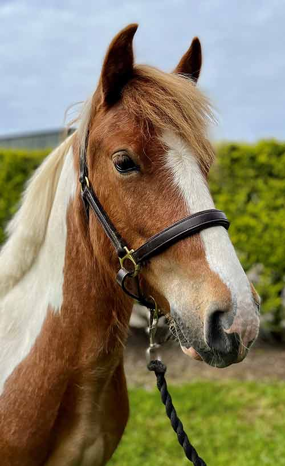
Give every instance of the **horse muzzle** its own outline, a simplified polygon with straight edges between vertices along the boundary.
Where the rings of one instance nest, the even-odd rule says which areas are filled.
[[[172,312],[172,316],[174,321],[175,335],[178,339],[184,353],[197,360],[201,360],[214,367],[223,368],[235,363],[241,362],[246,356],[258,333],[258,327],[255,326],[255,330],[249,331],[245,333],[229,332],[230,327],[229,322],[235,320],[228,314],[220,311],[216,311],[207,316],[203,325],[199,319],[193,318],[186,324],[184,320],[176,312]]]

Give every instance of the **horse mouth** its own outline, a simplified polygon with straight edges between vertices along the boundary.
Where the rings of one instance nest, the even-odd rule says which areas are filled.
[[[241,362],[246,356],[248,352],[248,348],[245,348],[241,343],[239,335],[235,334],[227,335],[226,337],[229,343],[228,346],[227,351],[219,351],[208,346],[204,339],[202,330],[198,331],[199,339],[193,330],[185,326],[181,319],[172,316],[168,316],[168,323],[169,329],[173,337],[180,345],[183,353],[195,360],[204,362],[212,367],[223,368],[230,366],[232,364]]]
[[[233,364],[241,362],[246,356],[249,350],[245,349],[241,354],[236,355],[236,351],[233,358],[233,354],[229,354],[227,355],[216,352],[202,350],[196,351],[193,346],[189,348],[181,347],[182,351],[188,356],[195,360],[204,362],[212,367],[219,368],[224,368],[229,366]]]
[[[194,359],[199,361],[203,361],[203,359],[202,357],[193,347],[187,348],[185,346],[181,346],[182,351],[188,356],[189,356]]]

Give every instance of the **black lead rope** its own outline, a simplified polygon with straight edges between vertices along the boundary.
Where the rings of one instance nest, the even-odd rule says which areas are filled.
[[[169,394],[165,375],[167,368],[165,364],[163,364],[158,355],[158,350],[160,345],[155,342],[155,338],[159,317],[159,311],[155,301],[154,300],[155,308],[150,310],[149,331],[149,335],[150,343],[147,352],[147,357],[149,361],[147,367],[149,371],[153,371],[155,373],[157,381],[157,387],[160,392],[162,402],[165,406],[166,413],[170,421],[171,425],[177,436],[178,441],[182,447],[187,458],[190,461],[196,466],[206,466],[206,464],[202,458],[198,454],[196,450],[190,441],[183,427],[183,425],[178,416],[172,401],[171,395]]]
[[[165,406],[167,416],[170,420],[171,425],[173,429],[177,434],[177,438],[184,451],[186,457],[196,466],[206,466],[206,464],[202,458],[198,454],[195,448],[190,442],[189,438],[184,430],[183,425],[178,416],[172,401],[171,395],[169,394],[165,377],[165,375],[167,368],[160,360],[151,360],[147,367],[149,371],[154,371],[157,379],[157,387],[160,392],[162,402]]]

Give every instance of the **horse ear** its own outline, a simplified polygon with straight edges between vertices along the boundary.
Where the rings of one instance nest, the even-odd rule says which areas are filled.
[[[196,83],[199,77],[202,64],[202,52],[200,40],[196,37],[195,37],[186,53],[184,54],[176,68],[175,67],[174,73],[178,73],[183,74],[188,76]]]
[[[138,26],[137,24],[130,24],[116,35],[109,47],[104,60],[101,75],[101,86],[103,102],[109,105],[116,103],[119,99],[123,88],[131,78],[133,74],[134,57],[133,50],[133,38]]]

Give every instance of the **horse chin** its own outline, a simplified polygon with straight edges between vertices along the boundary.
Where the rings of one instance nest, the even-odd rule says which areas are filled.
[[[246,356],[248,352],[245,348],[242,354],[238,354],[234,361],[231,354],[227,355],[205,350],[197,350],[193,347],[188,348],[181,346],[182,351],[188,356],[195,360],[204,362],[212,367],[220,368],[224,368],[229,366],[233,364],[241,362]]]

